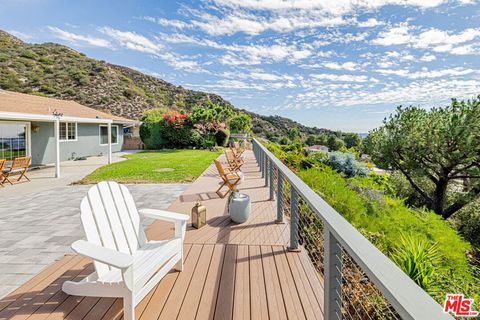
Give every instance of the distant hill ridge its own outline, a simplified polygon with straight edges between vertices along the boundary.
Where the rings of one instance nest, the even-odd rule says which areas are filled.
[[[7,90],[41,95],[63,99],[73,100],[81,104],[119,116],[135,119],[139,119],[145,110],[160,107],[190,109],[196,105],[203,105],[208,101],[227,106],[235,107],[230,103],[217,94],[186,89],[157,78],[126,67],[115,65],[102,61],[93,59],[68,47],[54,43],[34,44],[28,44],[8,33],[0,30],[0,88]],[[291,128],[297,127],[302,134],[310,134],[329,133],[327,129],[309,128],[289,119],[277,116],[264,116],[251,112],[247,112],[252,116],[254,133],[264,137],[271,136],[285,136]]]

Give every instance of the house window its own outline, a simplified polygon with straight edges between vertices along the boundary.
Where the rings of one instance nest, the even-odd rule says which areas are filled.
[[[60,122],[59,133],[59,137],[60,141],[76,141],[77,139],[77,123],[67,122]]]
[[[29,154],[29,149],[30,145],[29,141],[30,123],[11,122],[5,121],[7,122],[0,121],[0,159],[12,160],[17,157],[21,157],[25,156]]]
[[[100,125],[100,145],[104,145],[108,144],[108,126],[106,125]],[[114,125],[112,125],[111,128],[111,143],[113,144],[117,144],[118,142],[118,126]]]

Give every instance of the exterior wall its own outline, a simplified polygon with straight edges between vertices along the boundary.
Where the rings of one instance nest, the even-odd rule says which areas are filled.
[[[63,161],[69,160],[75,157],[91,156],[104,155],[108,154],[108,145],[100,145],[100,124],[81,123],[77,123],[77,141],[60,141],[60,160]],[[50,122],[32,122],[31,127],[31,146],[32,164],[50,164],[55,162],[55,150],[54,127],[54,123]],[[118,123],[118,144],[112,144],[112,152],[117,152],[122,150],[123,140],[123,126]]]
[[[145,149],[145,146],[143,142],[140,137],[133,137],[125,135],[124,137],[123,150],[141,150]]]

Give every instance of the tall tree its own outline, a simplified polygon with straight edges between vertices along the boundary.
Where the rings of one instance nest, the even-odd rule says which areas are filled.
[[[337,151],[343,147],[345,146],[344,141],[338,138],[334,135],[330,135],[327,141],[327,145],[331,152],[332,151]]]
[[[357,147],[360,146],[361,142],[361,138],[359,134],[355,133],[344,133],[342,137],[343,141],[344,141],[347,148]]]
[[[480,194],[480,95],[477,99],[466,101],[453,100],[450,106],[428,110],[411,106],[407,108],[399,107],[396,113],[385,120],[383,126],[373,131],[369,139],[372,159],[377,165],[398,170],[404,175],[414,189],[424,199],[427,206],[446,219],[472,201],[478,198]],[[457,192],[451,201],[447,201],[447,188],[454,183],[463,188],[462,192]],[[434,185],[433,190],[429,190],[419,183],[418,177],[427,177]]]

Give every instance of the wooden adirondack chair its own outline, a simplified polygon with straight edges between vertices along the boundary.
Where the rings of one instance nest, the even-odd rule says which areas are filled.
[[[68,294],[80,296],[107,297],[122,297],[124,306],[124,320],[130,320],[135,319],[134,312],[135,307],[166,274],[173,268],[182,271],[183,267],[183,242],[186,230],[186,224],[190,216],[161,210],[146,209],[137,211],[133,198],[127,188],[114,182],[101,182],[89,189],[88,193],[81,202],[81,219],[86,235],[87,241],[81,240],[72,243],[73,252],[92,258],[94,262],[95,272],[79,282],[66,281],[61,289]],[[158,241],[148,241],[141,225],[139,213],[147,217],[175,223],[175,235],[173,239]]]
[[[225,153],[227,161],[229,165],[229,168],[233,171],[239,171],[244,163],[235,156],[234,152],[230,149],[225,149]]]
[[[31,158],[33,157],[29,156],[25,156],[27,157],[18,157],[14,159],[11,166],[6,169],[4,169],[4,173],[2,174],[4,178],[4,182],[9,182],[12,186],[13,184],[9,177],[14,174],[19,174],[18,180],[17,178],[14,182],[19,182],[24,177],[27,181],[31,181],[30,180],[26,175],[27,170],[30,164]]]
[[[222,183],[220,187],[216,190],[216,193],[222,198],[224,198],[229,192],[234,191],[236,185],[240,183],[242,180],[242,173],[231,170],[227,168],[223,168],[222,164],[217,160],[214,160],[215,165],[219,174],[222,179]],[[224,194],[219,191],[225,186],[229,187],[228,188],[228,191]]]
[[[3,187],[3,185],[6,180],[5,176],[3,172],[5,163],[6,163],[6,159],[0,159],[0,187]]]

